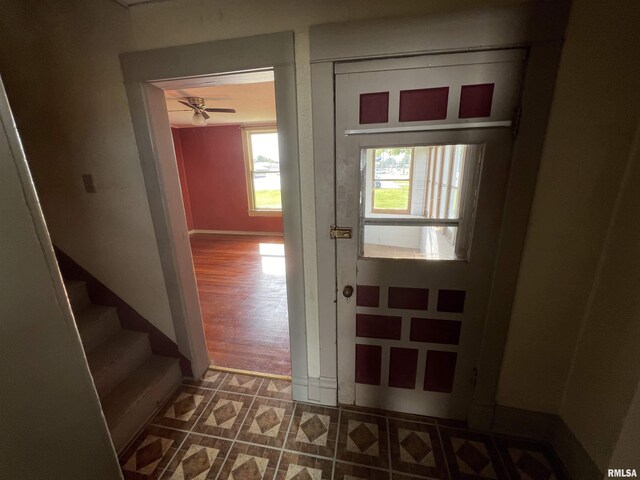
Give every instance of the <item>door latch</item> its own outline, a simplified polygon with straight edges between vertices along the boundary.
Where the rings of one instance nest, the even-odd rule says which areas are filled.
[[[335,225],[330,225],[330,239],[352,239],[352,227],[338,227]]]

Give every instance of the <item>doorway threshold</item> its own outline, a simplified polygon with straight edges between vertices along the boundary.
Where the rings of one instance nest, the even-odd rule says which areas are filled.
[[[253,371],[220,366],[210,365],[208,369],[222,372],[253,376],[257,377],[270,379],[277,380],[288,380],[290,381],[292,377],[289,375],[283,375],[266,373]]]

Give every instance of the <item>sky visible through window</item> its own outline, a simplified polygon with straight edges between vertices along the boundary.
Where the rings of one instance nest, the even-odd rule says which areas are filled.
[[[264,163],[260,160],[268,159],[277,164],[279,157],[278,142],[277,133],[253,133],[251,136],[252,151],[254,163],[257,169],[262,166],[257,164]]]
[[[253,184],[254,202],[255,209],[260,210],[281,210],[282,206],[281,197],[281,191],[279,163],[278,137],[276,132],[264,132],[262,133],[251,133],[251,147],[253,166],[253,176],[252,180]]]

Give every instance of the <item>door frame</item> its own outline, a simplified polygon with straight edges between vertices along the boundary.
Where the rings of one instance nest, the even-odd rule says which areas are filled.
[[[529,54],[524,76],[519,133],[514,143],[494,271],[485,318],[484,334],[478,361],[478,375],[468,419],[470,427],[489,430],[493,421],[495,398],[520,262],[554,88],[556,73],[569,11],[569,2],[558,1],[508,7],[480,9],[421,17],[389,19],[319,25],[310,28],[310,54],[312,87],[314,170],[316,189],[316,222],[318,259],[336,258],[335,241],[329,239],[327,230],[336,219],[335,182],[335,107],[327,98],[334,98],[334,66],[340,62],[367,59],[512,48],[527,48]],[[336,263],[318,261],[318,284],[319,318],[328,328],[320,328],[321,376],[337,380],[336,335],[337,320],[336,301],[338,289]]]
[[[360,250],[362,238],[354,226],[353,244],[342,243],[336,253],[342,264],[338,269],[339,289],[345,284],[379,285],[382,300],[379,306],[371,309],[343,299],[337,299],[338,312],[342,311],[342,322],[338,317],[338,352],[350,351],[352,358],[338,359],[338,377],[345,390],[339,392],[339,401],[352,404],[357,399],[360,406],[382,408],[386,405],[396,405],[401,412],[464,420],[472,390],[472,373],[480,346],[472,340],[482,336],[483,306],[488,298],[488,285],[478,281],[481,272],[493,273],[493,259],[502,221],[495,219],[503,204],[507,175],[511,162],[511,135],[508,127],[495,128],[476,128],[356,135],[347,137],[337,155],[347,159],[352,158],[355,151],[388,145],[425,146],[465,144],[484,147],[471,160],[482,160],[482,167],[469,177],[479,182],[472,230],[482,234],[480,239],[471,240],[467,259],[456,259],[440,261],[362,257],[351,249]],[[408,342],[408,329],[403,331],[403,344],[391,339],[373,339],[357,337],[355,322],[349,322],[349,318],[355,319],[357,314],[389,315],[401,317],[425,317],[436,319],[460,321],[462,327],[459,343],[454,345],[440,344],[436,346],[420,342]],[[389,347],[418,349],[417,387],[424,377],[425,362],[428,350],[440,350],[456,352],[456,373],[452,392],[448,393],[426,391],[419,388],[396,390],[384,383],[389,374]],[[431,310],[417,313],[408,308],[385,307],[386,287],[426,288],[429,292],[429,305],[437,305],[437,293],[439,289],[465,290],[464,312],[443,312]],[[381,380],[379,385],[358,384],[355,380],[356,361],[355,357],[356,345],[382,345]],[[368,283],[373,271],[377,273],[381,282]],[[414,283],[417,277],[423,278],[421,286]],[[409,318],[403,318],[404,328],[408,328]],[[497,186],[490,181],[503,179]],[[345,262],[344,257],[353,257],[353,261]]]
[[[278,33],[120,54],[120,58],[138,150],[175,329],[178,347],[191,361],[194,378],[199,378],[209,365],[201,313],[173,144],[165,101],[160,89],[152,84],[156,82],[270,68],[274,73],[277,117],[280,147],[287,291],[294,400],[307,400],[307,356],[300,183],[299,167],[294,46],[293,32]]]

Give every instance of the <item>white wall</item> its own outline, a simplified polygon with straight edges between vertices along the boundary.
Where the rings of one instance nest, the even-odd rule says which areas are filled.
[[[54,244],[60,248],[122,298],[170,338],[175,339],[165,286],[120,68],[118,52],[135,49],[127,10],[108,0],[89,1],[75,0],[47,2],[0,2],[0,72],[4,74],[8,95],[14,105],[14,110]],[[93,174],[97,192],[91,195],[84,192],[81,174]]]
[[[638,25],[640,20],[640,4],[633,0],[612,3],[579,1],[573,3],[557,81],[515,298],[497,400],[500,404],[537,411],[559,413],[563,394],[579,332],[621,180],[640,113],[640,74]]]
[[[0,396],[1,425],[0,432],[0,462],[3,478],[120,479],[119,467],[66,296],[64,292],[51,245],[31,180],[7,106],[2,85],[0,81],[0,377],[3,387]]]

